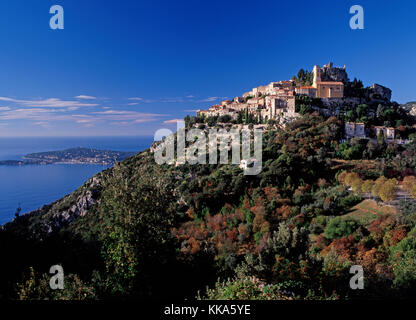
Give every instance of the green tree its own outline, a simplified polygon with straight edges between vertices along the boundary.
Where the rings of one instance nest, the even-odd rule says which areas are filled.
[[[374,183],[374,181],[370,180],[365,180],[363,184],[361,190],[362,188],[362,192],[367,193],[371,193],[371,191],[373,187]]]
[[[414,288],[416,284],[416,238],[413,236],[408,236],[397,244],[397,245],[390,248],[390,261],[393,268],[394,276],[394,284],[399,287],[410,288]]]
[[[324,234],[326,238],[330,239],[339,238],[344,236],[345,237],[353,233],[360,225],[356,220],[350,219],[345,219],[341,217],[336,217],[332,219],[331,219],[325,229]]]
[[[385,202],[394,200],[396,195],[396,188],[397,188],[395,183],[391,181],[388,181],[382,185],[381,186],[378,192],[380,199]]]
[[[156,280],[156,275],[152,276],[156,267],[163,265],[169,252],[170,229],[173,222],[173,214],[169,205],[172,201],[170,188],[162,189],[155,187],[155,181],[151,173],[145,174],[132,173],[126,165],[118,164],[114,169],[109,181],[108,186],[103,194],[101,209],[105,218],[103,227],[105,234],[103,241],[103,254],[106,270],[106,288],[113,293],[140,295],[146,295],[146,291],[152,290],[152,281]]]

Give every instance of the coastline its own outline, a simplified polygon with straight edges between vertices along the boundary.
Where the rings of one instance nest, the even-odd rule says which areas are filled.
[[[21,215],[31,212],[60,199],[71,193],[81,186],[89,179],[100,172],[114,166],[113,160],[108,162],[66,161],[66,159],[52,163],[31,163],[8,165],[1,162],[11,158],[18,162],[25,155],[46,150],[66,149],[75,146],[81,146],[89,149],[94,148],[104,150],[118,150],[122,153],[132,152],[136,154],[150,147],[153,141],[153,137],[147,136],[145,137],[119,137],[67,138],[62,139],[53,138],[35,139],[31,138],[27,139],[14,139],[0,138],[2,151],[0,155],[0,174],[2,178],[0,182],[0,191],[3,195],[0,199],[0,225],[11,222],[18,207],[22,208]]]

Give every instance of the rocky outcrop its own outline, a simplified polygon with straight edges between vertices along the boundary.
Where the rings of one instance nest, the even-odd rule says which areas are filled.
[[[75,202],[71,205],[69,209],[53,213],[52,217],[49,224],[48,233],[52,232],[54,230],[58,230],[67,225],[71,223],[78,218],[86,215],[91,207],[99,203],[99,198],[100,194],[99,190],[101,186],[101,182],[98,177],[93,177],[87,181],[85,190],[78,196]]]
[[[327,116],[339,116],[341,109],[345,109],[350,110],[355,109],[359,105],[367,102],[366,98],[352,97],[346,97],[342,98],[321,98],[322,103],[324,108],[315,108],[322,112]],[[369,110],[370,114],[368,115],[372,116],[373,114]]]
[[[332,61],[328,64],[323,66],[321,73],[321,81],[332,81],[343,82],[344,84],[348,82],[348,76],[345,68],[333,67]]]
[[[416,101],[412,102],[409,102],[405,104],[401,105],[401,108],[405,109],[411,116],[416,116]]]
[[[45,205],[40,208],[17,217],[12,221],[0,227],[0,229],[7,230],[12,230],[16,228],[30,228],[32,236],[39,239],[55,231],[58,231],[72,223],[77,219],[86,215],[92,207],[99,204],[100,200],[102,184],[101,180],[98,176],[94,176],[87,181],[83,186],[69,195],[51,204]]]
[[[386,102],[391,100],[391,96],[392,92],[391,89],[388,88],[378,84],[374,84],[368,89],[370,89],[368,93],[368,98],[373,101],[380,102]]]
[[[72,222],[77,218],[81,216],[81,217],[86,215],[91,207],[92,206],[98,203],[98,200],[94,198],[92,191],[88,190],[82,196],[78,197],[77,202],[67,210],[60,212],[54,214],[53,216],[54,220],[58,223],[57,226],[59,228]]]

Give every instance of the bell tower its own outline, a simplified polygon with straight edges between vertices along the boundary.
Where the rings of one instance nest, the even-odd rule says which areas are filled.
[[[317,83],[320,82],[321,82],[321,70],[320,66],[316,65],[315,65],[313,69],[313,87],[317,88]]]

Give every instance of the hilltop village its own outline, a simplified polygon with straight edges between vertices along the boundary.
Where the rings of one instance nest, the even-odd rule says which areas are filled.
[[[357,109],[361,104],[376,107],[391,104],[391,89],[378,84],[374,84],[364,89],[361,81],[355,79],[351,82],[346,71],[346,67],[334,67],[332,62],[321,67],[315,64],[311,73],[302,69],[292,79],[276,82],[272,82],[267,85],[259,86],[231,100],[225,100],[216,105],[211,106],[208,110],[197,110],[197,122],[206,122],[206,119],[215,118],[221,123],[244,124],[253,123],[256,128],[265,128],[264,124],[282,127],[308,111],[315,110],[328,117],[333,116],[342,117],[345,121],[345,138],[376,136],[382,131],[386,139],[395,139],[395,130],[393,125],[374,125],[366,127],[365,122],[355,121],[348,121],[348,111]],[[375,113],[369,107],[367,111],[370,116]]]

